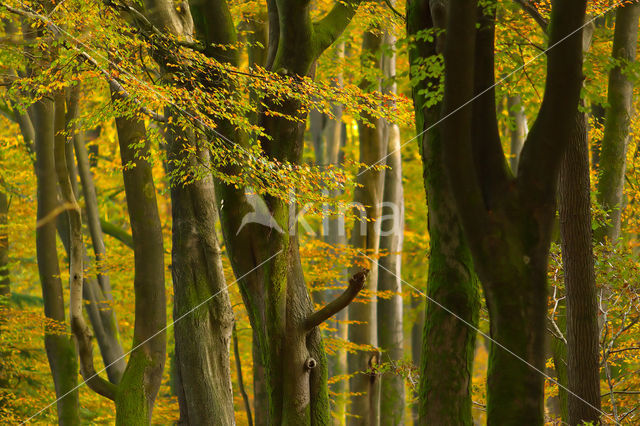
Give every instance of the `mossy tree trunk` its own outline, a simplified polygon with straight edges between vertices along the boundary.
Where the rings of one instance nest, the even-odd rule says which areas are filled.
[[[207,143],[184,125],[181,111],[174,107],[168,107],[165,114],[170,118],[165,131],[168,153],[168,169],[171,181],[172,223],[172,269],[174,292],[174,327],[178,401],[180,408],[180,425],[235,425],[230,359],[230,346],[234,319],[222,265],[222,255],[215,228],[217,215],[213,177],[204,171],[211,167]],[[194,31],[199,30],[198,36],[208,45],[215,43],[225,45],[235,43],[235,34],[227,29],[233,26],[229,12],[217,2],[192,1],[191,6],[176,10],[170,1],[155,0],[146,2],[151,22],[159,28],[180,39],[190,41],[194,39]],[[172,52],[158,51],[155,57],[170,83],[173,78],[170,65]],[[213,55],[217,60],[226,61],[235,54],[226,52],[220,55]]]
[[[487,386],[488,424],[543,424],[543,418],[547,288],[546,277],[552,225],[554,216],[557,178],[563,153],[569,144],[582,82],[582,26],[584,22],[586,2],[555,1],[553,6],[549,36],[549,46],[545,92],[538,116],[523,147],[516,177],[511,176],[501,145],[497,124],[494,91],[494,16],[488,12],[476,12],[477,1],[450,2],[444,53],[445,65],[445,85],[442,115],[449,117],[441,123],[444,164],[460,221],[471,250],[475,268],[483,286],[490,317],[491,344]]]
[[[145,159],[149,156],[150,145],[147,139],[144,122],[137,118],[117,117],[116,122],[122,163],[125,167],[123,171],[125,191],[133,240],[135,273],[134,280],[135,304],[135,323],[131,354],[121,381],[118,385],[115,399],[116,405],[116,425],[150,424],[153,405],[160,386],[166,355],[166,300],[164,278],[164,251],[161,224],[157,206],[156,195],[151,166]]]
[[[227,249],[249,316],[265,371],[269,404],[269,424],[328,424],[330,419],[327,385],[327,366],[318,325],[347,304],[356,295],[364,276],[352,282],[346,294],[315,313],[305,284],[298,250],[295,203],[267,196],[250,195],[266,205],[283,232],[268,230],[254,223],[241,227],[242,217],[253,211],[243,188],[237,188],[218,182],[216,190],[219,203],[224,203],[224,208],[219,210]],[[269,34],[267,61],[268,68],[290,76],[307,76],[313,63],[343,30],[355,12],[356,2],[337,3],[328,15],[316,23],[311,23],[309,3],[280,0],[268,2]],[[207,42],[206,55],[233,64],[236,60],[234,51],[219,49],[210,43],[227,44],[236,38],[227,3],[222,0],[208,1],[196,11],[196,2],[192,3],[195,25],[202,39]],[[270,141],[261,141],[265,155],[271,159],[297,164],[301,161],[303,126],[296,121],[260,114],[258,121],[270,137]],[[287,100],[278,105],[267,105],[280,113],[304,120],[297,101]],[[240,142],[240,136],[230,122],[220,121],[216,130],[230,140]],[[149,2],[159,6],[149,12],[157,17],[174,9],[172,2]],[[185,29],[185,10],[181,9],[178,20],[172,18],[170,24]],[[231,168],[224,171],[234,175],[240,171]],[[209,84],[226,84],[221,81]]]
[[[419,133],[425,132],[420,139],[420,144],[429,217],[430,248],[425,321],[420,368],[419,411],[419,423],[439,425],[457,424],[472,425],[471,404],[471,384],[476,332],[436,303],[454,312],[470,325],[477,326],[479,306],[478,284],[475,275],[470,252],[457,215],[453,196],[449,190],[448,178],[442,156],[444,147],[440,129],[434,125],[439,117],[440,103],[428,106],[426,94],[430,84],[440,84],[434,76],[420,82],[413,90],[414,104],[416,108],[416,128]],[[445,9],[443,3],[423,0],[410,2],[407,22],[409,35],[445,26]],[[439,37],[430,42],[416,42],[410,51],[410,62],[417,65],[422,58],[434,58],[440,51],[445,38]]]
[[[187,425],[235,425],[229,354],[231,335],[234,320],[222,266],[222,256],[215,230],[217,216],[212,176],[206,176],[184,186],[176,178],[171,187],[173,223],[172,267],[174,292],[174,320],[181,319],[174,325],[176,363],[181,385],[178,394],[181,414],[180,423]],[[186,165],[193,168],[208,167],[209,161],[208,151],[200,148],[178,128],[169,125],[167,132],[170,171],[176,172],[174,164]],[[193,173],[188,170],[180,170],[179,175]],[[195,154],[189,154],[188,147],[196,148]]]

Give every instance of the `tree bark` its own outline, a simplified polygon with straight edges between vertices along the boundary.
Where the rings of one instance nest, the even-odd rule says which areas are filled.
[[[582,28],[587,2],[554,1],[550,29],[545,95],[536,121],[523,148],[516,178],[511,178],[501,146],[495,113],[494,76],[494,17],[484,10],[476,17],[476,1],[450,2],[445,45],[445,83],[442,130],[445,168],[459,217],[472,254],[475,268],[483,285],[491,322],[490,326],[492,341],[487,386],[487,418],[489,424],[543,424],[543,419],[547,287],[546,277],[558,171],[564,149],[568,145],[577,108],[582,80]]]
[[[390,297],[380,297],[377,302],[377,323],[378,341],[382,354],[382,362],[390,364],[391,371],[384,373],[381,378],[380,407],[380,425],[396,425],[403,424],[405,405],[405,389],[403,376],[393,367],[404,358],[403,313],[403,304],[401,270],[404,229],[404,198],[402,180],[402,165],[400,131],[397,125],[385,122],[383,135],[386,142],[388,155],[386,162],[387,168],[384,173],[383,200],[379,227],[380,237],[380,252],[382,256],[379,261],[378,278],[378,292],[390,292]],[[393,82],[387,87],[382,87],[383,93],[397,94],[396,79],[396,37],[387,31],[384,36],[383,41],[385,52],[382,57],[382,65],[384,80]]]
[[[358,122],[360,144],[359,149],[359,162],[363,164],[356,179],[358,184],[354,191],[354,201],[353,216],[357,218],[354,223],[350,239],[350,246],[367,256],[377,258],[380,241],[380,216],[384,185],[384,171],[372,166],[385,164],[384,157],[387,151],[387,145],[384,135],[384,120],[368,116],[369,123]],[[373,366],[381,361],[376,352],[362,350],[348,354],[351,401],[349,412],[348,425],[376,425],[380,422],[379,393],[380,380],[375,373],[367,373]],[[378,265],[374,263],[366,285],[367,292],[357,301],[349,306],[349,340],[354,343],[376,347],[378,343],[377,332],[377,305]],[[362,68],[381,68],[380,51],[382,44],[380,29],[370,29],[363,35],[362,52]],[[365,80],[360,86],[365,90],[380,90],[380,83],[376,82],[373,89],[369,87],[372,83]]]
[[[256,222],[240,227],[243,216],[252,211],[244,190],[218,182],[216,191],[224,208],[219,210],[227,249],[257,341],[265,369],[269,406],[269,423],[274,424],[325,424],[330,421],[326,361],[319,329],[306,329],[307,319],[314,311],[304,280],[298,249],[295,203],[266,196],[252,195],[258,203],[263,201],[284,233],[271,228],[268,233]],[[267,63],[272,70],[291,76],[307,76],[317,58],[340,34],[355,12],[356,2],[339,3],[320,21],[312,24],[308,5],[288,0],[268,1],[270,41]],[[286,100],[276,106],[267,98],[264,105],[281,114],[296,117],[294,121],[279,117],[260,114],[259,122],[270,139],[260,141],[266,158],[296,164],[301,162],[303,128],[299,125],[306,117],[296,100]],[[217,46],[230,44],[237,39],[227,4],[222,0],[214,0],[201,5],[194,21],[205,45],[204,54],[223,63],[238,64],[234,49],[222,49]],[[189,24],[188,9],[181,9],[181,13],[171,18],[161,27],[175,34],[185,34]],[[238,142],[240,137],[231,123],[221,119],[214,134]],[[162,22],[162,14],[174,7],[170,1],[153,10],[152,18]],[[210,80],[211,90],[227,82]],[[237,175],[238,170],[231,166],[220,171]]]
[[[115,398],[115,386],[100,377],[95,370],[93,360],[93,348],[91,331],[85,321],[83,313],[83,296],[84,268],[83,263],[84,247],[82,235],[82,222],[80,208],[76,200],[70,175],[70,168],[67,162],[68,155],[66,135],[67,127],[67,121],[65,115],[65,94],[61,92],[55,94],[55,114],[54,123],[56,130],[54,138],[54,148],[55,170],[65,213],[58,217],[66,220],[68,232],[69,282],[70,293],[69,302],[71,329],[74,335],[80,362],[80,371],[88,386],[97,393],[111,399]]]
[[[122,164],[126,166],[123,171],[125,191],[133,239],[135,272],[134,281],[135,303],[135,316],[133,348],[121,381],[118,386],[116,398],[116,425],[150,424],[153,405],[161,382],[166,352],[166,300],[164,280],[164,253],[162,231],[157,205],[151,165],[144,158],[148,158],[150,145],[146,137],[146,130],[143,122],[136,118],[117,117],[116,121]],[[117,100],[118,94],[111,94]]]
[[[446,311],[441,306],[453,311],[469,324],[477,327],[479,306],[478,284],[475,275],[467,242],[460,225],[455,208],[454,198],[448,189],[449,183],[442,157],[445,142],[438,127],[433,127],[439,117],[440,103],[429,107],[424,92],[430,84],[440,84],[434,77],[423,81],[413,89],[416,109],[416,128],[419,133],[424,132],[420,142],[429,217],[430,246],[425,321],[420,368],[419,413],[420,423],[439,425],[457,424],[472,425],[471,404],[471,382],[476,332]],[[414,34],[427,29],[442,28],[445,24],[445,11],[443,2],[412,1],[408,13],[408,32]],[[437,54],[445,40],[442,36],[430,42],[417,43],[410,53],[411,64]]]
[[[586,114],[578,112],[575,118],[574,130],[562,162],[559,177],[559,213],[566,295],[567,341],[567,357],[568,387],[573,394],[568,395],[568,420],[570,425],[578,425],[584,422],[600,422],[599,334],[594,265],[592,242],[589,159]],[[582,400],[588,401],[589,405],[585,404]]]
[[[119,383],[126,366],[123,349],[120,341],[117,318],[112,307],[113,298],[111,294],[110,280],[106,272],[98,270],[97,282],[88,281],[86,285],[90,287],[90,295],[89,300],[97,314],[89,315],[97,340],[104,363],[107,367],[107,375],[112,383]],[[81,180],[89,231],[96,260],[100,264],[106,254],[106,250],[100,220],[96,189],[90,167],[87,150],[83,139],[80,134],[74,134],[73,139],[79,175]],[[88,305],[87,310],[91,309]]]
[[[9,254],[9,233],[8,224],[9,202],[7,195],[4,191],[0,190],[0,298],[10,296],[10,277]]]
[[[56,244],[56,210],[58,205],[54,155],[54,102],[49,98],[43,98],[33,105],[34,115],[37,188],[37,208],[36,245],[38,266],[42,290],[45,314],[47,318],[62,324],[66,323],[64,302]],[[72,338],[56,332],[45,326],[45,347],[56,390],[58,418],[59,425],[80,425],[78,391],[73,389],[77,386],[77,355]]]
[[[222,256],[215,230],[217,216],[213,180],[210,175],[186,184],[176,181],[172,182],[171,191],[173,223],[172,268],[174,292],[174,321],[180,320],[174,324],[176,365],[182,388],[178,393],[180,408],[180,424],[191,425],[235,425],[229,354],[233,324],[233,315],[222,266]],[[188,165],[186,170],[179,170],[178,176],[191,173],[199,167],[209,168],[209,152],[193,142],[193,134],[186,134],[177,126],[169,125],[167,131],[169,173],[177,172],[175,164]],[[166,115],[178,121],[177,116],[170,112]],[[190,148],[196,151],[190,155]]]
[[[598,202],[608,213],[609,223],[598,227],[596,231],[596,240],[601,242],[607,239],[613,243],[620,237],[621,227],[621,214],[624,207],[623,200],[624,177],[626,168],[626,155],[632,114],[633,82],[625,73],[626,66],[635,61],[638,35],[638,21],[640,14],[640,4],[636,2],[619,7],[616,11],[615,27],[612,54],[615,65],[609,73],[608,98],[608,107],[605,114],[605,126],[600,155],[600,170],[597,188],[597,196]]]

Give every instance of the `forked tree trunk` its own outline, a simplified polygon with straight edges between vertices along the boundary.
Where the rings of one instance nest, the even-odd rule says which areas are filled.
[[[87,299],[93,306],[94,313],[89,315],[104,363],[107,367],[107,372],[109,379],[113,384],[119,382],[126,366],[126,362],[119,334],[117,318],[112,306],[113,302],[109,275],[99,267],[99,271],[97,275],[97,281],[87,278],[86,286],[90,287]],[[87,150],[83,138],[80,134],[73,134],[73,141],[80,180],[81,180],[89,231],[96,260],[98,264],[105,259],[106,252],[101,225],[96,190],[90,166]],[[87,310],[92,309],[88,305]]]
[[[442,129],[445,168],[459,217],[473,257],[474,265],[483,286],[490,317],[491,345],[487,386],[487,418],[489,424],[543,424],[547,285],[546,278],[558,172],[564,150],[568,146],[579,97],[582,78],[582,29],[587,2],[554,2],[550,32],[545,95],[535,123],[523,148],[516,178],[511,178],[501,145],[495,112],[494,75],[494,12],[482,8],[476,12],[477,2],[460,0],[449,4],[445,51],[445,82]]]

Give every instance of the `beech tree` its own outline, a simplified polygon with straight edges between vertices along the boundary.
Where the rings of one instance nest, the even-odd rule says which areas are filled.
[[[547,294],[546,277],[552,224],[555,210],[556,181],[563,153],[568,144],[581,86],[582,48],[582,28],[587,3],[558,1],[553,4],[550,32],[545,93],[538,115],[522,150],[517,176],[511,175],[501,146],[495,112],[494,83],[494,14],[491,5],[478,9],[475,0],[449,3],[444,51],[445,79],[442,117],[448,117],[440,125],[444,142],[442,158],[464,234],[468,241],[475,268],[482,283],[490,315],[492,344],[488,377],[488,422],[499,424],[520,419],[535,424],[543,423],[543,380]]]
[[[472,424],[471,407],[471,377],[476,337],[476,333],[457,318],[430,301],[435,301],[458,315],[469,324],[477,326],[479,305],[478,285],[467,241],[461,227],[442,157],[445,142],[440,127],[436,125],[440,115],[441,103],[433,94],[440,84],[440,78],[429,67],[429,61],[436,65],[446,38],[437,32],[445,27],[446,11],[444,1],[420,1],[412,1],[408,4],[407,31],[413,38],[409,53],[413,73],[425,72],[427,77],[418,82],[413,89],[413,97],[416,110],[416,126],[423,165],[423,176],[428,204],[430,244],[427,289],[426,315],[421,350],[419,401],[419,422],[431,424]]]

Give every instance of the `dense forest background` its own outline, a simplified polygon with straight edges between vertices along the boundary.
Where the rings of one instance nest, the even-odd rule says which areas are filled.
[[[640,167],[637,43],[640,7],[636,1],[458,0],[365,1],[285,0],[2,0],[0,6],[0,416],[2,424],[294,424],[398,425],[403,424],[638,424],[640,417]]]

